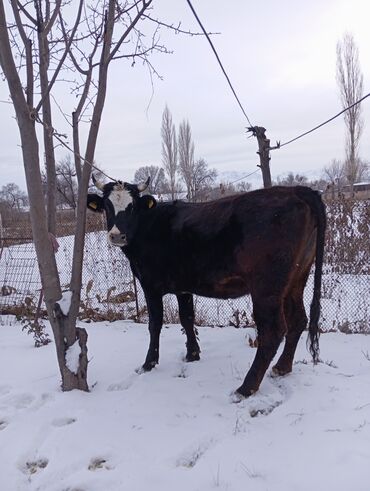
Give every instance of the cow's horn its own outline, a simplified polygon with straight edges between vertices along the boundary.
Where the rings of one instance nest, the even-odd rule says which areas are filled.
[[[104,186],[103,182],[99,181],[95,176],[96,175],[92,174],[92,180],[96,188],[102,191],[103,191]]]
[[[150,176],[148,176],[147,180],[143,183],[137,185],[137,190],[138,188],[139,192],[143,192],[149,185],[150,181]]]

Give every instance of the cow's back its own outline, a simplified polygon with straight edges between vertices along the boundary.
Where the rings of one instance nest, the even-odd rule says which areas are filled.
[[[146,215],[140,227],[140,235],[132,250],[144,281],[151,282],[165,292],[188,291],[202,295],[226,298],[240,296],[250,292],[257,284],[279,278],[283,281],[287,270],[292,269],[293,262],[301,261],[303,256],[307,257],[306,266],[311,264],[314,257],[314,231],[316,220],[313,210],[315,201],[320,199],[316,192],[304,187],[274,187],[231,196],[210,202],[196,204],[179,202],[159,204],[157,208]],[[307,251],[307,243],[312,244]]]

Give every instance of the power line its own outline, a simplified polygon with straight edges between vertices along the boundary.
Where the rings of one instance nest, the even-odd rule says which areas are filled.
[[[245,179],[250,176],[258,172],[259,172],[260,169],[256,169],[256,170],[233,181],[228,184],[233,184],[244,179]]]
[[[250,127],[253,127],[242,105],[230,80],[230,79],[225,70],[218,54],[210,38],[198,16],[190,0],[186,0],[191,10],[208,41],[215,55],[219,65],[238,104],[244,115],[249,123]],[[332,121],[350,109],[354,107],[360,103],[365,99],[370,96],[370,92],[362,98],[341,111],[332,117],[320,124],[309,130],[286,142],[282,143],[278,141],[275,147],[270,147],[270,150],[280,149],[280,148],[289,144],[313,132]]]
[[[280,149],[280,148],[289,144],[315,131],[316,130],[332,121],[350,109],[354,107],[360,103],[365,99],[370,96],[370,92],[363,97],[357,101],[341,111],[329,119],[311,129],[288,141],[283,143],[277,142],[276,146],[275,147],[271,147],[270,150]]]
[[[198,16],[190,0],[186,0],[191,10],[197,21],[208,41],[215,55],[219,65],[222,71],[235,98],[239,106],[248,122],[249,126],[253,126],[250,121],[247,114],[240,101],[234,89],[229,77],[226,72],[221,61],[219,56],[210,38]]]

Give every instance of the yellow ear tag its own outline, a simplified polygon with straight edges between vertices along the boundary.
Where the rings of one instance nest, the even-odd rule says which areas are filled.
[[[153,207],[154,203],[154,201],[153,200],[149,200],[148,203],[148,207],[151,208]]]
[[[97,203],[95,202],[90,202],[89,205],[89,207],[93,209],[97,209]]]

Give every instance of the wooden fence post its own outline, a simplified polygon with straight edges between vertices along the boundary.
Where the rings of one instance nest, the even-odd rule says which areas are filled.
[[[260,158],[260,165],[257,166],[261,168],[262,173],[264,188],[272,187],[270,167],[270,140],[266,138],[265,134],[266,130],[264,127],[254,126],[247,129],[257,138],[258,144],[258,149],[257,153]]]

